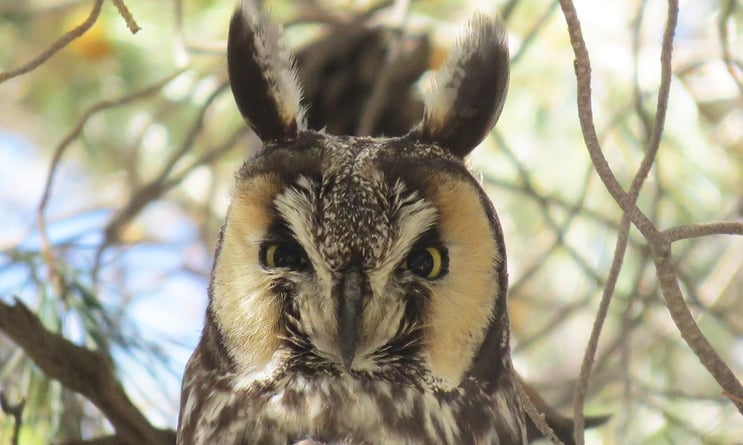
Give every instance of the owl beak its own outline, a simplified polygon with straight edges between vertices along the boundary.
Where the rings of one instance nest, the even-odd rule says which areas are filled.
[[[351,369],[359,341],[365,279],[362,272],[358,266],[352,266],[345,271],[340,281],[338,289],[339,295],[338,315],[339,331],[339,345],[340,353],[345,369],[350,371]]]

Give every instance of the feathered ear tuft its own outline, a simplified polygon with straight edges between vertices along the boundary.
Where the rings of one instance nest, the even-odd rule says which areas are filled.
[[[457,156],[464,157],[481,142],[495,124],[501,112],[506,97],[509,75],[509,55],[506,32],[501,22],[478,13],[473,16],[468,24],[466,32],[460,39],[456,47],[448,56],[443,66],[434,77],[432,90],[425,98],[425,111],[423,121],[413,131],[413,136],[424,142],[433,143],[449,150]]]
[[[299,85],[292,55],[280,42],[280,29],[269,21],[265,15],[257,11],[252,1],[242,0],[233,15],[230,25],[227,50],[229,79],[234,97],[240,112],[262,141],[295,139],[298,132],[306,128],[304,112],[300,104],[301,98],[301,89]]]

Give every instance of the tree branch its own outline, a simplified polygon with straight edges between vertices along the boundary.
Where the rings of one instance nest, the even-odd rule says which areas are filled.
[[[112,364],[100,353],[75,345],[60,335],[48,331],[37,317],[20,301],[16,300],[14,305],[8,305],[0,300],[0,328],[7,336],[21,347],[47,377],[57,380],[66,387],[83,395],[99,408],[114,427],[118,435],[127,443],[133,445],[172,445],[175,441],[175,433],[171,430],[162,430],[154,427],[129,399],[116,375]]]
[[[611,266],[602,295],[589,339],[581,365],[580,374],[576,386],[573,403],[574,421],[574,439],[577,444],[583,444],[583,432],[585,428],[583,409],[589,380],[604,322],[605,322],[616,285],[623,264],[628,242],[628,236],[630,224],[629,218],[626,214],[622,217],[616,242]]]
[[[125,21],[131,33],[135,34],[141,29],[137,23],[133,16],[124,3],[123,0],[112,0],[112,1],[118,10],[120,15]]]
[[[14,445],[18,445],[20,428],[22,424],[22,416],[25,405],[25,400],[21,400],[19,403],[12,405],[6,398],[4,392],[0,391],[0,409],[6,414],[13,416],[14,420],[14,425],[10,444]]]
[[[9,71],[0,73],[0,83],[4,82],[12,78],[22,75],[35,69],[49,59],[60,50],[67,46],[74,40],[80,37],[88,31],[96,22],[100,14],[103,0],[96,0],[89,15],[84,22],[66,33],[38,56],[24,65],[16,69]]]
[[[743,235],[743,222],[734,222],[717,222],[696,224],[679,226],[667,229],[660,233],[662,237],[671,242],[692,238],[713,235]]]
[[[575,55],[575,67],[578,91],[578,112],[583,137],[594,167],[606,188],[624,213],[623,218],[628,218],[640,231],[653,251],[657,277],[669,311],[683,338],[702,363],[725,391],[735,397],[728,397],[743,414],[743,404],[736,399],[743,395],[743,387],[727,365],[719,356],[696,324],[684,300],[679,286],[671,256],[670,243],[643,212],[635,204],[636,198],[651,167],[658,149],[662,133],[671,77],[671,63],[672,45],[678,12],[678,1],[672,0],[668,1],[668,13],[661,54],[661,85],[659,90],[656,119],[648,144],[648,150],[628,192],[623,190],[602,152],[593,121],[591,101],[591,71],[590,60],[574,5],[571,0],[560,0]],[[583,392],[579,389],[588,382],[582,379],[575,395],[574,407],[576,444],[583,444],[582,411]],[[587,349],[583,364],[590,363],[592,359],[589,355],[591,351]]]
[[[526,386],[520,378],[517,380],[517,390],[524,406],[526,413],[533,423],[534,425],[545,438],[554,444],[559,445],[564,445],[564,443],[556,436],[554,431],[547,422],[544,415],[538,410],[527,391]],[[530,391],[532,396],[537,394],[533,391]]]
[[[78,121],[74,128],[62,139],[53,152],[42,195],[36,213],[36,220],[41,241],[41,254],[47,266],[49,280],[53,288],[59,296],[64,295],[64,284],[61,276],[58,271],[54,254],[51,243],[48,237],[46,220],[45,215],[47,206],[51,197],[55,177],[63,157],[73,141],[79,137],[90,118],[99,112],[125,105],[131,102],[147,97],[160,91],[161,88],[185,70],[178,70],[170,75],[142,89],[113,100],[102,101],[89,108]]]
[[[670,243],[651,243],[657,276],[668,308],[673,320],[685,341],[721,387],[731,401],[743,415],[743,387],[735,375],[704,335],[695,321],[683,297],[675,272],[675,267],[672,260]]]

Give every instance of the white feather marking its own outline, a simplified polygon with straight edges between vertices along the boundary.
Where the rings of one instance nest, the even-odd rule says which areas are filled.
[[[331,272],[328,268],[319,250],[312,229],[314,225],[314,208],[317,198],[314,191],[315,187],[308,178],[301,176],[296,180],[296,187],[291,187],[276,196],[274,203],[281,217],[286,221],[289,228],[294,234],[299,244],[303,247],[309,258],[321,283],[329,283],[331,279]]]
[[[384,258],[376,268],[369,272],[370,284],[375,294],[379,295],[384,293],[391,273],[398,267],[408,253],[410,249],[420,236],[436,223],[437,217],[437,211],[433,204],[419,197],[417,193],[411,193],[405,196],[404,184],[398,181],[392,190],[392,194],[400,197],[399,207],[395,213],[394,221],[398,226],[397,235]]]
[[[443,65],[431,78],[429,86],[424,93],[425,115],[425,121],[434,134],[450,121],[449,116],[454,106],[465,75],[464,67],[467,61],[481,46],[480,40],[485,26],[492,26],[489,18],[478,12],[467,24],[465,30],[459,37],[456,44],[447,57]]]
[[[307,255],[314,272],[314,278],[296,283],[302,288],[297,294],[296,302],[302,315],[301,320],[303,329],[311,339],[320,354],[336,360],[340,363],[338,352],[334,315],[336,311],[331,295],[333,280],[332,272],[318,248],[318,243],[312,229],[315,225],[313,221],[315,204],[317,200],[314,184],[307,177],[298,177],[295,187],[291,187],[276,196],[274,203],[278,212],[284,220]]]
[[[292,54],[283,43],[280,27],[269,20],[267,15],[257,10],[253,0],[241,0],[238,7],[247,26],[255,30],[255,41],[258,60],[262,62],[262,70],[269,84],[273,86],[274,100],[284,122],[289,122],[296,118],[297,127],[299,131],[307,129],[305,114],[306,110],[301,106],[302,92],[296,67],[296,62]]]

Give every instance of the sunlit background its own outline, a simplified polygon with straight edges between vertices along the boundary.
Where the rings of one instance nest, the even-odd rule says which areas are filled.
[[[226,0],[125,1],[142,30],[133,36],[113,5],[106,1],[96,26],[34,71],[0,84],[0,300],[21,299],[41,318],[48,329],[63,333],[69,340],[111,355],[130,397],[157,426],[175,428],[182,369],[199,338],[214,245],[229,198],[233,172],[255,146],[225,87],[225,44],[227,25],[234,3]],[[433,47],[430,66],[436,66],[475,9],[502,14],[508,26],[512,58],[511,84],[505,110],[495,130],[472,158],[501,217],[508,249],[514,363],[522,375],[565,413],[570,412],[574,385],[611,262],[621,214],[593,171],[577,122],[574,58],[558,2],[547,0],[489,2],[440,0],[411,2],[404,25],[409,34],[429,33]],[[607,425],[587,434],[587,443],[624,444],[743,443],[743,419],[680,337],[659,292],[650,255],[642,237],[632,229],[629,248],[601,341],[589,388],[586,413],[613,415]],[[639,198],[640,208],[661,228],[708,221],[741,220],[743,213],[743,32],[743,5],[735,1],[681,0],[673,63],[673,80],[665,133],[657,162]],[[599,138],[615,174],[626,188],[639,165],[655,110],[660,74],[660,48],[666,12],[665,1],[576,1],[593,65],[593,104]],[[740,379],[743,374],[743,238],[714,236],[673,244],[684,295],[704,333]],[[93,405],[44,377],[14,344],[0,336],[0,388],[11,401],[26,399],[20,444],[95,438],[113,430]],[[92,1],[3,0],[0,4],[0,72],[26,63],[88,16]],[[274,19],[286,24],[287,43],[296,50],[323,36],[322,18],[348,19],[380,2],[319,0],[313,2],[265,1]],[[38,213],[55,151],[61,152],[45,209],[46,241],[40,230]],[[369,21],[379,25],[401,25],[384,7]],[[0,443],[8,443],[14,420],[0,414]],[[149,87],[150,93],[88,113],[103,101],[115,102]],[[725,64],[725,47],[731,53],[731,63]]]

